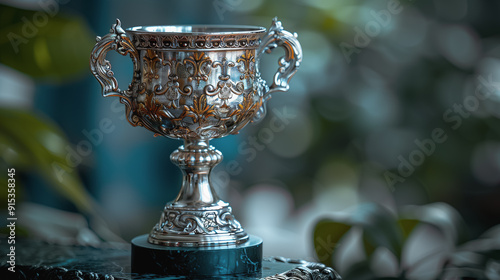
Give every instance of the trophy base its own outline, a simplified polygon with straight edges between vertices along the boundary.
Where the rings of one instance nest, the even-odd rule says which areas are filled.
[[[172,247],[152,244],[148,242],[148,235],[146,234],[137,237],[132,240],[132,261],[131,268],[133,273],[165,275],[174,276],[188,276],[192,277],[201,276],[220,276],[261,277],[262,261],[262,239],[258,237],[250,235],[248,241],[242,244],[210,247]]]
[[[249,238],[247,234],[232,214],[232,210],[228,203],[218,200],[217,202],[207,205],[195,207],[189,206],[179,202],[175,203],[170,203],[165,206],[159,222],[154,226],[149,235],[148,242],[153,244],[170,247],[207,247],[225,246],[233,244],[241,244],[247,242]]]

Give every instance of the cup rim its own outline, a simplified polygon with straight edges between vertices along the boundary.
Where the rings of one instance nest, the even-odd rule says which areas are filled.
[[[148,34],[171,35],[219,35],[243,35],[260,34],[266,32],[266,28],[258,26],[246,25],[223,25],[201,24],[197,24],[193,25],[162,25],[140,26],[136,26],[125,29],[128,32],[139,34]]]

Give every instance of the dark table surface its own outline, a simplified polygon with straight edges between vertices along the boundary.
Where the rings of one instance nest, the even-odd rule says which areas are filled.
[[[0,279],[123,279],[187,279],[190,277],[177,277],[171,276],[167,277],[155,275],[138,275],[130,272],[130,246],[124,246],[120,248],[105,246],[98,248],[79,246],[71,246],[55,245],[36,240],[22,239],[16,241],[15,260],[15,273],[8,270],[9,265],[7,253],[10,246],[5,242],[0,243],[2,254],[0,258],[1,264]],[[337,273],[332,269],[320,264],[278,257],[264,259],[262,267],[262,278],[269,280],[302,279],[340,279]],[[231,277],[220,277],[216,279],[244,279]]]

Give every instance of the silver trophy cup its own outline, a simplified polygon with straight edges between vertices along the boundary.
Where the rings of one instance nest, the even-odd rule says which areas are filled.
[[[261,27],[220,25],[164,26],[138,26],[123,30],[119,19],[112,27],[109,34],[98,38],[91,55],[90,69],[101,85],[103,97],[116,96],[125,105],[127,118],[132,126],[141,126],[155,133],[170,138],[183,140],[184,144],[172,153],[169,159],[183,171],[183,182],[180,192],[175,200],[166,204],[158,222],[151,231],[146,240],[151,244],[172,247],[211,247],[244,244],[250,238],[232,213],[231,207],[218,197],[210,181],[211,169],[223,160],[222,153],[209,145],[209,140],[235,134],[249,123],[263,118],[265,114],[265,105],[273,92],[288,91],[290,80],[300,65],[302,58],[302,51],[296,35],[284,30],[280,21],[275,18],[269,30]],[[130,55],[133,62],[133,79],[127,89],[120,90],[106,55],[111,49],[123,55]],[[277,71],[270,86],[260,77],[259,64],[264,52],[268,52],[277,47],[284,47],[285,55],[279,59]]]

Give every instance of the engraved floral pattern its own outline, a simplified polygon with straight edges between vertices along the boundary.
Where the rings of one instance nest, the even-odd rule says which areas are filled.
[[[179,99],[182,94],[189,96],[192,92],[192,87],[188,85],[184,87],[184,91],[180,89],[180,84],[178,81],[179,77],[174,74],[168,75],[168,80],[166,86],[156,85],[153,91],[158,95],[165,95],[168,100],[168,102],[166,105],[167,108],[175,108],[175,109],[179,107]]]
[[[238,69],[242,74],[240,77],[241,81],[242,80],[254,77],[255,73],[255,51],[247,50],[246,49],[245,54],[238,58],[236,62],[241,64],[238,65]]]
[[[139,113],[142,117],[142,121],[140,125],[144,126],[149,129],[155,132],[155,136],[161,135],[162,130],[158,130],[155,126],[155,124],[162,123],[164,119],[174,119],[175,117],[165,106],[165,105],[160,102],[155,98],[153,94],[147,94],[146,98],[144,103],[139,103],[138,108]]]
[[[253,87],[245,88],[245,84],[253,85],[253,80],[255,76],[255,50],[241,51],[234,62],[225,57],[214,61],[206,52],[188,52],[181,55],[173,55],[165,51],[148,49],[141,54],[140,72],[141,80],[134,86],[136,95],[143,98],[134,98],[130,111],[130,120],[132,124],[142,126],[160,135],[183,139],[198,138],[207,139],[221,137],[230,133],[234,133],[248,123],[263,102],[257,99]],[[200,88],[200,82],[209,80],[211,75],[218,75],[216,84],[208,83]],[[242,95],[244,98],[235,98]]]
[[[193,90],[191,85],[185,85],[181,91],[179,80],[179,76],[177,74],[177,69],[180,63],[173,59],[165,58],[165,53],[162,51],[160,56],[153,50],[147,50],[146,54],[143,58],[144,62],[143,69],[143,74],[147,82],[152,83],[152,79],[159,79],[158,71],[162,65],[165,73],[168,74],[168,80],[165,85],[159,84],[154,85],[153,91],[157,96],[164,95],[168,101],[166,103],[166,108],[172,108],[176,109],[179,108],[179,99],[182,95],[189,96]]]
[[[221,137],[230,133],[235,133],[249,122],[263,103],[253,88],[245,89],[245,82],[231,79],[231,73],[237,72],[240,79],[254,79],[254,60],[253,51],[248,51],[241,54],[236,61],[231,61],[224,57],[220,60],[214,62],[203,52],[187,53],[185,58],[179,61],[177,56],[167,56],[165,52],[160,52],[156,50],[149,50],[143,54],[142,72],[144,79],[142,89],[135,92],[140,95],[144,95],[143,99],[136,99],[133,112],[135,124],[145,127],[153,131],[158,135],[187,139],[194,138],[203,138],[207,139]],[[208,80],[210,73],[216,73],[215,69],[221,69],[217,76],[218,82],[214,85],[209,83],[202,88],[198,86],[200,81]],[[164,83],[158,76],[166,78]],[[152,84],[149,90],[147,84]],[[243,95],[241,99],[234,98]]]
[[[210,96],[218,95],[218,96],[222,101],[222,108],[226,108],[228,107],[227,103],[229,99],[231,99],[233,94],[240,95],[244,92],[244,84],[241,82],[234,83],[230,78],[230,75],[228,75],[228,69],[237,65],[233,62],[229,61],[224,57],[222,61],[217,61],[212,64],[212,68],[221,67],[221,74],[218,79],[220,80],[217,84],[217,88],[215,88],[211,85],[207,85],[204,89],[204,93]]]
[[[204,52],[195,52],[190,56],[182,61],[186,71],[191,75],[188,77],[188,81],[196,80],[197,84],[202,80],[207,82],[211,69],[210,65],[212,62],[210,58],[206,56]]]
[[[232,111],[227,117],[235,117],[235,121],[238,125],[230,133],[236,133],[253,119],[254,116],[262,106],[262,97],[259,97],[257,101],[255,101],[256,91],[251,94],[246,95],[241,103],[238,104],[238,108]]]
[[[166,53],[153,50],[148,50],[143,56],[142,72],[146,80],[141,90],[136,91],[140,95],[144,94],[145,98],[136,101],[135,120],[137,125],[143,126],[153,131],[158,135],[167,135],[174,138],[215,138],[236,132],[248,123],[258,110],[262,103],[254,89],[245,89],[245,84],[241,81],[232,81],[230,71],[242,73],[241,77],[253,78],[254,70],[245,68],[252,67],[253,52],[245,52],[239,56],[237,62],[231,61],[224,57],[219,61],[212,62],[208,56],[202,52],[188,53],[181,63],[175,56],[167,57]],[[208,80],[209,74],[220,68],[217,85],[208,84],[200,89],[196,84],[203,80]],[[244,95],[241,101],[233,102],[234,97]],[[166,82],[162,83],[158,76],[166,77]],[[151,90],[147,89],[147,83],[153,84]],[[209,102],[208,97],[217,97]],[[192,127],[191,123],[197,125]]]
[[[148,82],[152,82],[154,78],[155,79],[159,79],[158,71],[161,60],[157,55],[155,51],[149,50],[148,49],[146,53],[143,57],[144,64],[143,65],[143,76],[145,81]]]
[[[203,123],[207,122],[208,118],[216,116],[215,112],[214,105],[208,105],[206,95],[201,95],[195,99],[192,106],[184,106],[184,110],[183,115],[186,117],[191,117],[195,123],[203,124]]]

